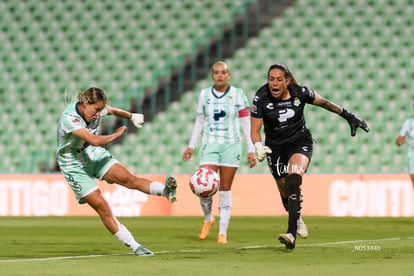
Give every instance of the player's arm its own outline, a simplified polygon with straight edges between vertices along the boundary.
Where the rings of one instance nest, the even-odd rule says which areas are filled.
[[[252,142],[251,137],[251,129],[250,124],[251,126],[250,119],[250,112],[249,108],[244,108],[246,109],[239,110],[239,115],[242,132],[247,144],[248,154],[248,161],[250,168],[254,167],[256,164],[255,152],[255,148]]]
[[[256,144],[257,142],[261,142],[262,140],[260,132],[262,126],[263,120],[264,119],[260,118],[250,117],[251,127],[251,139],[253,144]]]
[[[106,106],[108,113],[108,115],[112,115],[123,118],[127,119],[131,119],[132,113],[129,112],[125,110],[115,107],[113,107],[108,105]]]
[[[395,142],[397,146],[400,146],[404,144],[406,140],[405,136],[406,137],[408,135],[409,131],[409,120],[405,120],[397,137]]]
[[[141,128],[143,123],[144,123],[144,115],[142,114],[136,113],[132,113],[125,110],[107,105],[106,107],[108,114],[108,115],[112,115],[123,118],[128,119],[138,128]]]
[[[127,130],[127,126],[120,126],[114,133],[106,135],[96,135],[90,132],[85,128],[83,128],[76,130],[72,132],[73,134],[74,135],[80,138],[89,144],[93,146],[102,146],[106,145],[110,143],[119,137]]]
[[[266,146],[263,145],[262,142],[260,131],[262,126],[263,120],[264,119],[260,118],[251,117],[251,139],[254,144],[256,152],[257,159],[260,163],[261,162],[266,158],[267,154],[269,154],[272,152],[270,148]]]
[[[250,116],[250,112],[249,108],[246,108],[239,111],[239,115],[242,132],[247,144],[248,150],[248,152],[254,153],[255,151],[255,149],[251,139],[251,129]]]
[[[198,113],[196,117],[196,118],[193,129],[189,144],[187,148],[183,154],[182,157],[183,160],[186,161],[190,160],[194,152],[194,149],[196,146],[203,131],[204,119],[204,114],[202,113]]]
[[[329,111],[337,114],[340,115],[343,110],[343,108],[336,104],[331,101],[330,101],[318,94],[319,93],[314,92],[314,100],[312,104],[319,106]]]
[[[314,92],[314,99],[312,103],[313,104],[321,107],[327,110],[337,114],[344,118],[348,123],[350,127],[351,131],[351,136],[355,136],[356,134],[356,130],[359,128],[363,129],[365,132],[369,132],[369,128],[365,121],[357,117],[352,113],[347,111],[346,109],[341,107],[335,103],[326,99],[318,94],[319,93]]]
[[[405,137],[400,135],[397,136],[399,137],[397,137],[395,142],[397,146],[400,146],[404,144],[405,142]]]

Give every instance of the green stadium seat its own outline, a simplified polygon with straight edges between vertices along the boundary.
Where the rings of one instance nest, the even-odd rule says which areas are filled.
[[[34,141],[20,151],[33,156],[33,160],[45,163],[55,150],[45,146],[55,143],[55,129],[50,130],[50,125],[54,126],[65,104],[62,94],[66,88],[74,95],[81,89],[95,83],[109,91],[111,100],[128,109],[129,99],[139,97],[154,85],[154,74],[170,75],[169,69],[162,71],[165,64],[176,62],[177,57],[193,54],[195,40],[201,39],[207,28],[213,28],[212,33],[220,31],[220,24],[230,22],[232,11],[249,2],[241,0],[226,0],[213,4],[207,1],[154,1],[150,0],[117,2],[106,0],[99,2],[88,0],[74,3],[46,0],[40,4],[30,1],[19,4],[9,1],[3,2],[4,14],[0,19],[3,47],[0,57],[3,67],[0,84],[0,90],[8,92],[2,101],[8,114],[17,113],[9,107],[16,107],[19,116],[9,115],[2,118],[15,123],[6,127],[7,132],[19,134],[18,141]],[[286,63],[300,80],[330,99],[346,107],[372,123],[372,131],[367,136],[364,132],[355,139],[350,139],[348,126],[340,118],[327,116],[326,111],[309,107],[307,122],[320,144],[316,144],[311,170],[318,173],[337,172],[405,172],[401,149],[387,145],[392,142],[402,122],[412,111],[412,104],[414,52],[411,41],[413,21],[411,1],[331,1],[314,0],[310,1],[297,1],[280,16],[274,19],[270,27],[264,28],[257,38],[249,40],[244,48],[236,52],[230,60],[234,84],[243,88],[251,100],[256,89],[265,81],[269,60]],[[198,91],[212,83],[208,74],[191,92],[186,92],[180,102],[172,104],[165,114],[138,130],[131,130],[126,137],[128,143],[112,146],[118,158],[130,164],[140,172],[191,171],[198,164],[177,161],[188,142],[194,120]],[[39,171],[38,165],[31,166],[21,157],[0,146],[0,153],[5,153],[0,172],[24,172]],[[157,141],[163,145],[161,156],[153,156],[147,141]],[[21,120],[36,120],[36,128],[30,127],[28,131],[18,125]],[[259,166],[251,170],[242,166],[241,172],[268,172],[267,166]],[[338,150],[352,154],[337,158],[335,154]],[[4,132],[0,132],[0,141],[9,141]],[[358,150],[367,151],[363,156],[356,156]],[[46,115],[37,114],[39,110],[44,110]],[[380,126],[377,118],[386,122]],[[40,133],[31,137],[37,128]],[[31,18],[39,18],[34,25]],[[389,160],[399,160],[395,165]],[[115,120],[107,120],[109,126]],[[208,39],[199,41],[208,43]],[[332,133],[325,138],[327,132]]]

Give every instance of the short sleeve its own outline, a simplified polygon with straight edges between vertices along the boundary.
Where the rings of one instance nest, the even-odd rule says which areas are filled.
[[[314,90],[305,86],[303,88],[302,86],[302,91],[304,95],[305,102],[309,103],[313,103],[315,98],[315,94]]]
[[[409,121],[407,120],[405,120],[401,128],[400,132],[400,136],[404,137],[407,136],[407,135],[409,131]]]
[[[261,96],[260,98],[259,93],[256,93],[253,99],[253,100],[251,108],[251,116],[257,118],[263,118],[262,101]]]
[[[64,115],[63,116],[61,123],[61,129],[66,133],[70,133],[79,129],[85,128],[86,126],[82,118],[79,116],[74,115],[69,113]]]
[[[239,111],[244,109],[249,108],[249,104],[248,99],[246,95],[242,89],[238,89],[239,93],[238,94],[238,99]]]

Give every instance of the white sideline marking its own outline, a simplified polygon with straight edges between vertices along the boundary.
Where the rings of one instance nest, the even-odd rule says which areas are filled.
[[[68,256],[57,257],[43,258],[21,259],[0,260],[0,263],[28,262],[32,262],[39,261],[39,262],[46,261],[51,261],[71,259],[96,258],[100,257],[117,256],[131,255],[134,253],[126,253],[124,254],[100,254],[90,255]],[[357,243],[366,242],[377,242],[384,241],[403,240],[399,237],[394,237],[396,238],[392,238],[369,240],[361,240],[343,241],[323,243],[309,244],[300,244],[296,247],[309,247],[324,246],[337,245]],[[184,250],[170,251],[165,251],[153,252],[156,254],[184,253],[192,253],[207,252],[210,250],[204,249],[187,250],[183,249]],[[234,249],[237,250],[259,249],[274,248],[274,246],[244,246],[246,247],[241,247]],[[403,239],[410,239],[408,240],[414,239],[414,237],[407,237]]]
[[[297,247],[307,247],[326,246],[335,245],[350,244],[355,243],[370,242],[389,241],[397,240],[401,240],[402,239],[398,237],[396,238],[377,239],[373,240],[359,240],[347,241],[331,242],[325,243],[305,244],[301,244],[295,246]],[[238,250],[251,249],[259,249],[272,248],[274,247],[264,246],[245,246],[247,247],[243,247],[237,248]],[[414,239],[414,237],[408,237],[408,239]]]
[[[18,259],[4,260],[0,260],[0,263],[4,263],[21,262],[28,261],[26,262],[41,261],[52,261],[56,260],[73,259],[92,258],[102,257],[111,256],[116,256],[129,255],[127,254],[98,254],[96,255],[88,255],[72,256],[52,257],[46,258],[42,258],[22,259]]]

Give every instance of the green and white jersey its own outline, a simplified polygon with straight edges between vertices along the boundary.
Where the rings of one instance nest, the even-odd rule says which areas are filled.
[[[106,152],[106,149],[89,145],[86,141],[72,134],[72,132],[79,129],[86,128],[90,132],[94,134],[98,134],[100,129],[101,118],[107,114],[107,110],[106,107],[96,119],[88,124],[80,115],[77,108],[78,103],[74,102],[67,106],[61,115],[57,130],[57,148],[56,153],[57,161],[60,167],[71,168],[80,167],[82,168],[96,160]]]
[[[239,116],[239,111],[248,108],[249,104],[246,95],[242,89],[231,86],[229,86],[229,89],[223,93],[214,92],[214,87],[211,87],[201,90],[198,103],[197,113],[204,114],[204,120],[202,144],[233,144],[241,141],[240,121]]]
[[[403,124],[400,133],[400,135],[406,138],[408,147],[408,152],[414,153],[414,118],[408,118],[410,119],[406,119]]]

